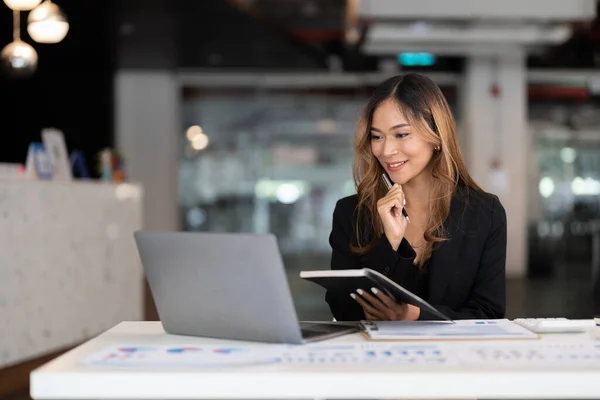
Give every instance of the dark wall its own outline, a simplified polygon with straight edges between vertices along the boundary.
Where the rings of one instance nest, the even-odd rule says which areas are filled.
[[[116,50],[120,68],[149,69],[189,68],[193,69],[244,70],[310,70],[321,69],[326,66],[327,53],[323,47],[308,44],[294,38],[279,25],[259,16],[251,15],[225,0],[122,0],[115,3],[118,35]]]
[[[249,15],[233,6],[228,2],[220,0],[179,0],[177,32],[177,42],[179,46],[178,65],[183,68],[208,68],[254,70],[314,70],[326,68],[327,52],[323,47],[310,44],[294,38],[280,25],[264,17]]]
[[[27,13],[22,13],[22,38],[34,46],[40,56],[38,70],[31,79],[14,81],[0,75],[0,96],[2,96],[0,162],[25,162],[28,143],[39,139],[40,130],[45,127],[56,127],[65,133],[68,149],[82,149],[92,167],[97,152],[104,147],[113,145],[113,76],[116,68],[155,69],[190,68],[228,70],[317,70],[326,68],[328,53],[333,50],[329,44],[298,40],[280,24],[261,15],[249,15],[225,0],[56,0],[57,4],[66,12],[71,26],[70,31],[62,43],[51,45],[37,44],[28,37],[26,30]],[[372,70],[376,68],[373,58],[340,49],[346,70]],[[0,1],[0,48],[12,42],[12,11]],[[442,58],[431,70],[462,71],[462,59]],[[574,47],[571,41],[554,51],[565,51]],[[273,1],[272,6],[287,4]],[[547,60],[543,64],[555,65]]]
[[[96,151],[113,144],[113,85],[112,14],[109,0],[59,0],[55,2],[64,10],[70,22],[70,30],[63,42],[56,44],[39,44],[30,39],[26,31],[27,11],[21,14],[21,38],[35,48],[39,56],[38,68],[34,76],[25,80],[11,80],[2,74],[0,78],[0,94],[2,98],[0,162],[24,162],[29,142],[40,140],[40,130],[45,127],[56,127],[64,132],[68,149],[79,149],[84,152],[90,167],[94,167]],[[0,46],[3,47],[12,41],[12,12],[4,3],[0,3]]]
[[[113,110],[113,79],[116,68],[155,69],[168,69],[180,67],[228,69],[232,68],[311,69],[324,68],[324,52],[294,40],[276,28],[245,14],[224,0],[59,0],[55,2],[65,11],[70,23],[70,31],[64,40],[57,44],[39,44],[30,39],[26,31],[27,12],[21,13],[21,38],[35,48],[39,56],[38,68],[33,78],[14,80],[0,75],[0,94],[3,98],[0,155],[0,162],[25,162],[29,142],[40,140],[40,131],[45,127],[56,127],[64,132],[69,152],[77,148],[85,153],[90,168],[94,168],[96,153],[104,147],[114,145]],[[12,42],[12,11],[0,1],[0,48]]]

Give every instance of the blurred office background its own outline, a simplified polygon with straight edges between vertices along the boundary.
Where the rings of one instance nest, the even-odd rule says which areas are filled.
[[[278,238],[300,319],[331,319],[321,288],[298,279],[299,270],[329,268],[331,216],[337,199],[355,192],[351,172],[353,135],[356,118],[373,88],[387,77],[409,70],[427,74],[443,89],[457,120],[461,145],[472,174],[483,187],[499,195],[509,216],[509,246],[507,263],[508,317],[549,317],[588,318],[600,311],[600,113],[600,31],[595,0],[478,1],[456,0],[156,0],[86,1],[62,0],[55,2],[66,13],[70,26],[67,36],[57,44],[34,44],[28,37],[26,12],[21,18],[21,39],[32,44],[39,56],[37,69],[32,76],[16,79],[5,72],[0,79],[0,94],[4,97],[2,119],[4,125],[0,155],[1,163],[24,163],[30,141],[39,141],[41,128],[54,127],[63,131],[69,151],[82,151],[93,179],[97,177],[97,153],[107,147],[117,149],[124,158],[127,180],[143,191],[143,200],[126,213],[140,215],[121,228],[119,210],[104,210],[87,223],[107,234],[94,240],[99,249],[78,257],[95,257],[103,252],[105,236],[121,242],[119,263],[133,262],[139,275],[139,310],[126,314],[106,314],[106,325],[123,315],[130,318],[158,318],[142,276],[128,230],[134,227],[205,232],[273,232]],[[75,344],[57,337],[45,350],[0,364],[0,396],[19,396],[28,370],[49,355]],[[46,311],[48,319],[97,313],[102,302],[91,303],[73,293],[70,310]],[[0,36],[7,45],[12,39],[13,12],[2,3],[0,7]],[[45,296],[44,286],[32,284],[12,297],[13,305]],[[108,207],[91,201],[61,207],[65,219],[93,212],[84,207]],[[4,281],[9,282],[8,268],[0,264],[0,315],[9,318]],[[23,204],[0,197],[5,217]],[[48,328],[24,319],[20,329],[53,333]],[[14,327],[11,335],[0,336],[0,344],[9,350],[19,334]],[[93,323],[82,330],[82,339],[109,327]],[[97,275],[81,266],[79,278],[93,286]],[[125,269],[116,268],[104,283],[117,281]],[[44,261],[50,276],[59,257]],[[117,198],[130,198],[121,186],[117,186]],[[2,252],[9,251],[11,235],[7,235]],[[40,277],[30,272],[18,282]],[[37,248],[23,245],[22,252],[35,252]],[[112,285],[110,290],[126,291],[128,287]],[[72,317],[68,324],[78,325],[78,317]],[[104,195],[86,194],[86,200]],[[49,204],[41,198],[39,208]]]

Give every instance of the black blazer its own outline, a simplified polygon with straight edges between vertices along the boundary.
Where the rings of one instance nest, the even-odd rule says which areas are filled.
[[[505,271],[507,238],[506,213],[497,196],[459,186],[451,202],[449,215],[444,224],[447,240],[434,249],[427,266],[429,273],[427,301],[452,319],[488,319],[505,318]],[[356,244],[356,218],[355,211],[359,197],[355,195],[338,200],[333,216],[333,225],[329,240],[332,248],[331,269],[348,269],[369,268],[382,273],[402,286],[409,268],[415,269],[414,262],[416,254],[405,238],[396,252],[383,234],[369,255],[360,257],[350,251],[350,243]],[[357,321],[365,318],[362,308],[347,294],[332,293],[328,291],[325,296],[334,317],[339,321]],[[422,309],[419,319],[424,320],[439,319]]]

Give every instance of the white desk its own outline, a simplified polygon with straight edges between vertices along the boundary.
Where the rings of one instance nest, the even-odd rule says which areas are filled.
[[[74,349],[31,373],[31,396],[35,399],[208,399],[229,398],[280,399],[291,398],[313,399],[449,398],[600,398],[600,356],[590,364],[577,366],[573,365],[518,367],[508,365],[464,364],[456,366],[438,365],[418,366],[396,365],[392,366],[366,365],[273,365],[246,367],[229,367],[218,369],[188,368],[125,368],[82,365],[81,359],[108,346],[131,345],[198,345],[221,344],[231,345],[236,342],[208,339],[166,335],[159,322],[124,322],[94,339]],[[501,341],[520,346],[523,342],[571,347],[591,345],[600,349],[600,341],[592,341],[589,334],[560,335],[545,335],[541,341]],[[493,346],[499,343],[494,341],[469,341],[453,342],[434,342],[458,354],[470,346]],[[331,340],[326,343],[366,343],[359,333]]]

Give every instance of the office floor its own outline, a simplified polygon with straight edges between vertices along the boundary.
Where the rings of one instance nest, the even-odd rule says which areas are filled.
[[[2,398],[2,400],[31,400],[28,391],[21,391],[19,392],[14,394],[7,397]]]
[[[569,318],[590,318],[594,313],[594,308],[590,278],[580,273],[562,273],[551,279],[508,279],[507,284],[507,317],[511,319],[518,317],[550,317],[561,316]],[[328,256],[304,256],[300,257],[285,257],[285,262],[292,293],[300,320],[328,320],[332,318],[324,298],[324,291],[320,286],[303,280],[298,277],[300,271],[304,269],[316,269],[327,268],[328,262]],[[0,400],[30,400],[28,391],[24,390]]]

